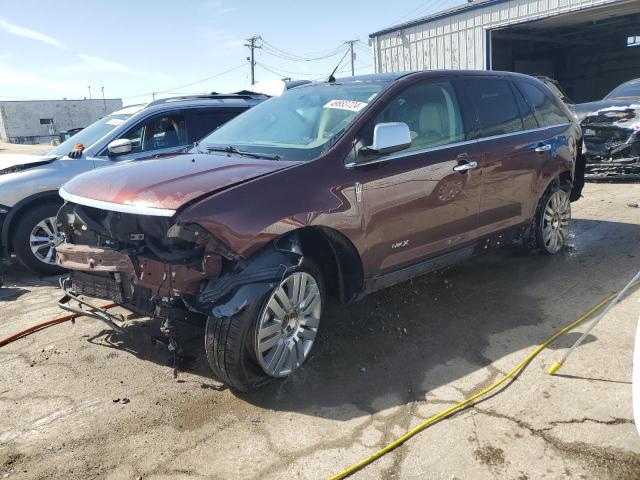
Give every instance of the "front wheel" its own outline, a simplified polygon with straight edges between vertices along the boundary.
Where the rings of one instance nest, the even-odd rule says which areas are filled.
[[[205,349],[210,367],[220,380],[239,391],[249,391],[272,379],[287,377],[300,368],[308,357],[316,338],[324,305],[324,292],[321,274],[312,262],[305,260],[300,266],[283,278],[275,287],[233,316],[222,318],[210,317],[207,322],[205,336]]]
[[[21,216],[16,225],[12,239],[12,249],[20,263],[31,271],[45,275],[55,275],[63,273],[64,269],[57,265],[56,260],[55,247],[64,241],[64,234],[56,227],[56,216],[60,205],[54,202],[41,204],[29,209]]]
[[[562,189],[559,181],[555,180],[547,189],[538,204],[532,225],[534,246],[546,254],[556,254],[566,246],[569,232],[569,226],[571,219],[571,210],[570,197],[569,193]]]

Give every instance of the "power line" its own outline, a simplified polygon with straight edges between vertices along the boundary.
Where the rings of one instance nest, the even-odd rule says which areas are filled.
[[[221,76],[244,67],[245,67],[245,63],[232,68],[208,77],[186,84],[164,90],[151,92],[143,94],[124,97],[121,98],[125,99],[136,98],[140,97],[149,96],[154,96],[158,94],[163,94],[184,88],[186,88],[197,84],[202,83]]]
[[[290,75],[301,76],[310,76],[314,77],[319,75],[323,75],[325,73],[317,73],[301,72],[293,71],[277,67],[266,65],[260,62],[256,62],[256,65],[268,71],[277,75],[286,76]]]
[[[270,49],[271,48],[263,44],[262,48],[264,52],[270,55],[284,60],[300,62],[311,62],[323,60],[336,56],[342,52],[340,50],[324,56],[308,58],[303,57],[299,57],[281,53],[277,51]]]
[[[437,0],[434,4],[423,9],[418,13],[418,18],[435,13],[441,11],[449,3],[451,3],[451,0]],[[458,0],[457,4],[458,3],[462,3],[462,1]]]
[[[325,50],[316,52],[308,56],[304,56],[300,54],[288,52],[272,44],[260,36],[255,36],[246,40],[250,43],[245,45],[250,48],[252,52],[252,56],[246,59],[251,62],[253,71],[253,66],[257,66],[268,72],[283,78],[302,77],[317,77],[325,78],[328,73],[312,73],[305,71],[290,70],[286,68],[273,66],[256,60],[254,52],[254,48],[260,48],[262,52],[278,59],[294,62],[310,62],[329,59],[338,55],[343,55],[333,73],[340,73],[348,71],[349,67],[342,69],[340,67],[346,56],[351,52],[351,75],[355,76],[355,71],[370,67],[370,64],[356,68],[355,64],[356,58],[356,48],[360,48],[360,52],[370,53],[369,49],[361,45],[360,40],[356,39],[343,42],[340,46]],[[256,81],[252,70],[252,84]],[[347,46],[346,52],[345,45]]]
[[[334,56],[342,51],[342,46],[327,51],[320,55],[315,55],[305,56],[297,54],[284,51],[273,46],[267,42],[263,40],[262,47],[265,51],[275,56],[292,60],[301,61],[315,61],[325,59]]]
[[[244,67],[246,65],[242,64],[219,73],[193,82],[168,89],[163,91],[158,91],[154,93],[164,93],[168,91],[174,90],[178,90],[192,86],[221,76],[226,74]]]
[[[342,52],[342,45],[329,49],[321,51],[310,53],[306,55],[299,54],[288,52],[278,47],[263,39],[262,40],[262,44],[261,45],[264,51],[274,56],[289,60],[298,61],[316,61],[326,59],[337,55]]]
[[[304,72],[298,72],[284,69],[277,67],[266,65],[260,62],[256,62],[256,65],[264,70],[279,76],[282,77],[289,77],[293,75],[291,78],[303,76],[314,77],[313,79],[323,79],[327,77],[327,72],[318,72],[314,73]],[[369,64],[354,68],[356,71],[371,67],[371,64]],[[342,69],[337,70],[337,73],[342,73],[350,71],[350,66]]]
[[[389,23],[390,25],[394,25],[400,22],[422,8],[427,4],[431,2],[427,1],[422,3],[415,8],[405,14],[397,19]]]
[[[418,17],[422,14],[426,13],[426,11],[435,11],[443,5],[447,0],[436,0],[435,2],[427,1],[422,3],[417,7],[406,13],[406,14],[390,23],[390,25],[395,25],[399,23],[408,17],[415,13],[415,16]],[[428,4],[432,3],[432,5]]]

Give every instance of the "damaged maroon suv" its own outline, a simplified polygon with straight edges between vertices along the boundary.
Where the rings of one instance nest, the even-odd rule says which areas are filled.
[[[579,198],[582,180],[575,175],[580,128],[564,105],[536,78],[511,73],[448,71],[363,76],[304,85],[262,103],[216,130],[187,153],[85,173],[66,183],[59,192],[66,201],[57,217],[67,241],[57,249],[59,263],[73,272],[61,282],[67,294],[61,304],[71,310],[88,297],[108,299],[141,314],[159,319],[171,350],[177,348],[173,333],[178,321],[202,322],[207,358],[216,377],[237,390],[248,391],[270,379],[289,376],[305,362],[315,341],[328,294],[350,302],[368,293],[451,264],[496,246],[516,241],[553,255],[565,246],[571,214],[570,201]],[[120,329],[108,312],[99,310],[93,315]]]

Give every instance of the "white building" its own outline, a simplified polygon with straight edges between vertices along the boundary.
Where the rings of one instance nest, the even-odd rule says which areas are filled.
[[[62,100],[4,101],[0,101],[0,140],[13,143],[45,143],[58,139],[61,132],[85,127],[113,111],[122,108],[122,99],[67,100]]]
[[[425,17],[404,23],[370,34],[375,72],[447,69],[487,69],[516,71],[524,73],[546,75],[559,81],[573,100],[579,102],[601,98],[615,86],[627,80],[640,77],[640,0],[477,0]]]

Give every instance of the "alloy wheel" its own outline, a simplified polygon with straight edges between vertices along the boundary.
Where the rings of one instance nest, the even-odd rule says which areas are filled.
[[[29,242],[31,250],[35,258],[46,264],[52,265],[56,265],[56,261],[55,248],[65,240],[63,232],[59,231],[56,225],[56,217],[49,217],[44,219],[35,225],[30,234]]]
[[[549,198],[545,207],[543,216],[542,235],[545,249],[550,253],[554,254],[561,250],[566,243],[571,215],[571,208],[568,194],[562,190],[556,190]]]
[[[258,361],[265,373],[273,377],[285,377],[301,366],[308,355],[316,337],[320,320],[322,307],[322,298],[318,284],[313,276],[306,272],[302,271],[295,273],[284,279],[271,295],[261,313],[256,334],[256,353]]]

